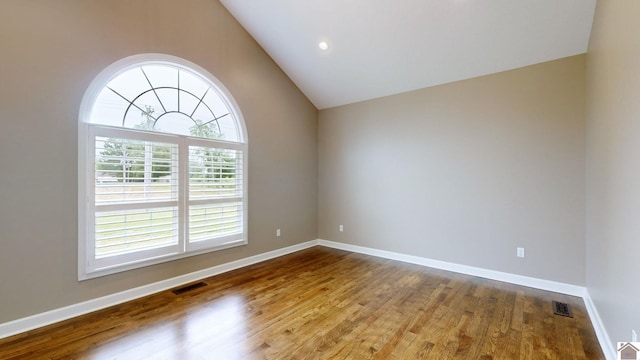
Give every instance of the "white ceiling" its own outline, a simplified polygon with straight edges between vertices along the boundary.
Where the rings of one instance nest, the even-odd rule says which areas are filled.
[[[322,109],[493,73],[583,53],[587,50],[596,0],[220,0],[223,4],[318,108]],[[329,42],[329,50],[319,50],[318,43],[323,40]]]

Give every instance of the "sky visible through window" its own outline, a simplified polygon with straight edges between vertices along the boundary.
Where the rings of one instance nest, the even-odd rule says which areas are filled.
[[[242,141],[232,113],[217,90],[195,74],[182,70],[178,67],[160,64],[149,64],[130,69],[120,74],[108,83],[99,94],[94,105],[90,119],[91,123],[128,128],[135,128],[182,135],[193,136],[238,142]]]

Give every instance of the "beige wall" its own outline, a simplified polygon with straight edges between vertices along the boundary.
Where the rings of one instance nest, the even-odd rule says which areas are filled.
[[[577,285],[585,284],[584,196],[584,88],[585,56],[581,55],[511,71],[321,111],[319,123],[319,238]],[[516,258],[517,246],[526,247],[526,259]],[[344,232],[338,232],[339,224],[344,224]]]
[[[3,0],[0,6],[0,198],[0,323],[87,300],[271,250],[317,238],[317,110],[230,15],[217,0],[176,0]],[[77,128],[79,106],[85,90],[94,77],[109,64],[130,55],[151,52],[179,56],[202,66],[223,82],[238,102],[247,124],[249,139],[249,245],[82,282],[77,282]],[[282,238],[275,239],[275,227],[282,228]]]
[[[639,1],[598,1],[587,59],[587,229],[587,286],[612,341],[631,341],[631,328],[640,333],[640,281],[640,130],[640,42]]]

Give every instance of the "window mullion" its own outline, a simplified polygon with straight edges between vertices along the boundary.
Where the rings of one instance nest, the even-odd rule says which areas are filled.
[[[189,199],[189,148],[188,143],[185,138],[180,138],[178,152],[178,162],[179,180],[178,184],[179,188],[179,204],[178,208],[179,216],[179,248],[181,252],[187,252],[188,234],[189,205],[188,207]]]
[[[95,205],[94,208],[96,213],[101,212],[107,212],[128,210],[147,209],[154,209],[166,207],[175,207],[179,203],[173,199],[168,201],[144,202],[115,203],[113,204],[105,204]]]
[[[227,197],[223,198],[200,199],[190,200],[188,204],[191,206],[203,205],[212,204],[222,204],[236,202],[240,202],[244,199],[241,197]]]

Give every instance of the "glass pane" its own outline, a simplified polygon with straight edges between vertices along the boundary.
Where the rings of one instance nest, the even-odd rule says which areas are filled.
[[[214,238],[242,232],[242,217],[243,215],[241,202],[231,202],[233,203],[212,204],[193,206],[189,206],[189,241],[194,242],[208,240]]]
[[[201,123],[206,123],[215,119],[214,115],[204,102],[203,102],[198,105],[193,114],[192,117],[195,121],[199,121]]]
[[[204,101],[206,104],[212,111],[214,115],[218,120],[216,126],[220,134],[218,138],[230,141],[240,141],[240,138],[236,124],[236,120],[218,94],[214,91],[211,91],[205,96]]]
[[[222,137],[221,132],[216,121],[211,121],[204,123],[199,120],[195,120],[195,123],[191,129],[190,127],[190,135],[192,136],[211,139],[221,139]]]
[[[220,97],[215,91],[209,91],[206,95],[203,100],[207,105],[213,112],[216,117],[218,118],[230,113],[230,111]]]
[[[107,86],[126,98],[129,101],[131,101],[140,94],[151,88],[141,69],[138,67],[129,70],[119,75],[111,81],[109,82]]]
[[[203,147],[189,146],[189,197],[191,200],[202,199],[216,199],[228,197],[238,197],[242,196],[243,189],[242,184],[243,179],[242,168],[242,152],[234,150]]]
[[[178,68],[173,67],[164,65],[146,65],[142,67],[154,88],[164,88],[162,87],[178,88]]]
[[[96,137],[95,144],[95,205],[119,203],[125,203],[176,200],[178,196],[178,144],[173,144],[101,137]]]
[[[192,129],[195,124],[191,118],[181,113],[175,112],[168,112],[159,117],[156,123],[154,130],[173,134],[186,135],[191,135]]]
[[[95,102],[92,110],[91,123],[115,126],[122,126],[123,122],[123,116],[129,104],[126,100],[119,96],[110,89],[105,87],[98,96]]]
[[[179,96],[180,94],[180,105],[179,103],[180,112],[185,114],[189,116],[193,113],[196,107],[200,102],[200,98],[195,96],[194,95],[184,91],[180,91]]]
[[[218,119],[217,123],[221,133],[221,138],[225,140],[232,141],[241,141],[239,134],[236,121],[231,115],[229,115],[222,118]]]
[[[158,208],[96,213],[95,221],[96,237],[95,246],[96,258],[116,255],[165,246],[178,244],[178,211],[176,207],[168,207],[166,208]]]
[[[183,70],[180,73],[180,88],[195,95],[196,97],[201,98],[205,93],[210,86],[200,78],[200,77]]]
[[[136,106],[130,107],[126,119],[124,127],[147,130],[152,130],[156,119],[164,112],[156,94],[152,91],[149,92],[145,93],[138,97],[134,103]]]
[[[179,107],[178,106],[178,90],[174,88],[162,88],[156,89],[156,93],[157,93],[161,101],[164,106],[164,111],[170,112],[171,111],[178,111]]]

